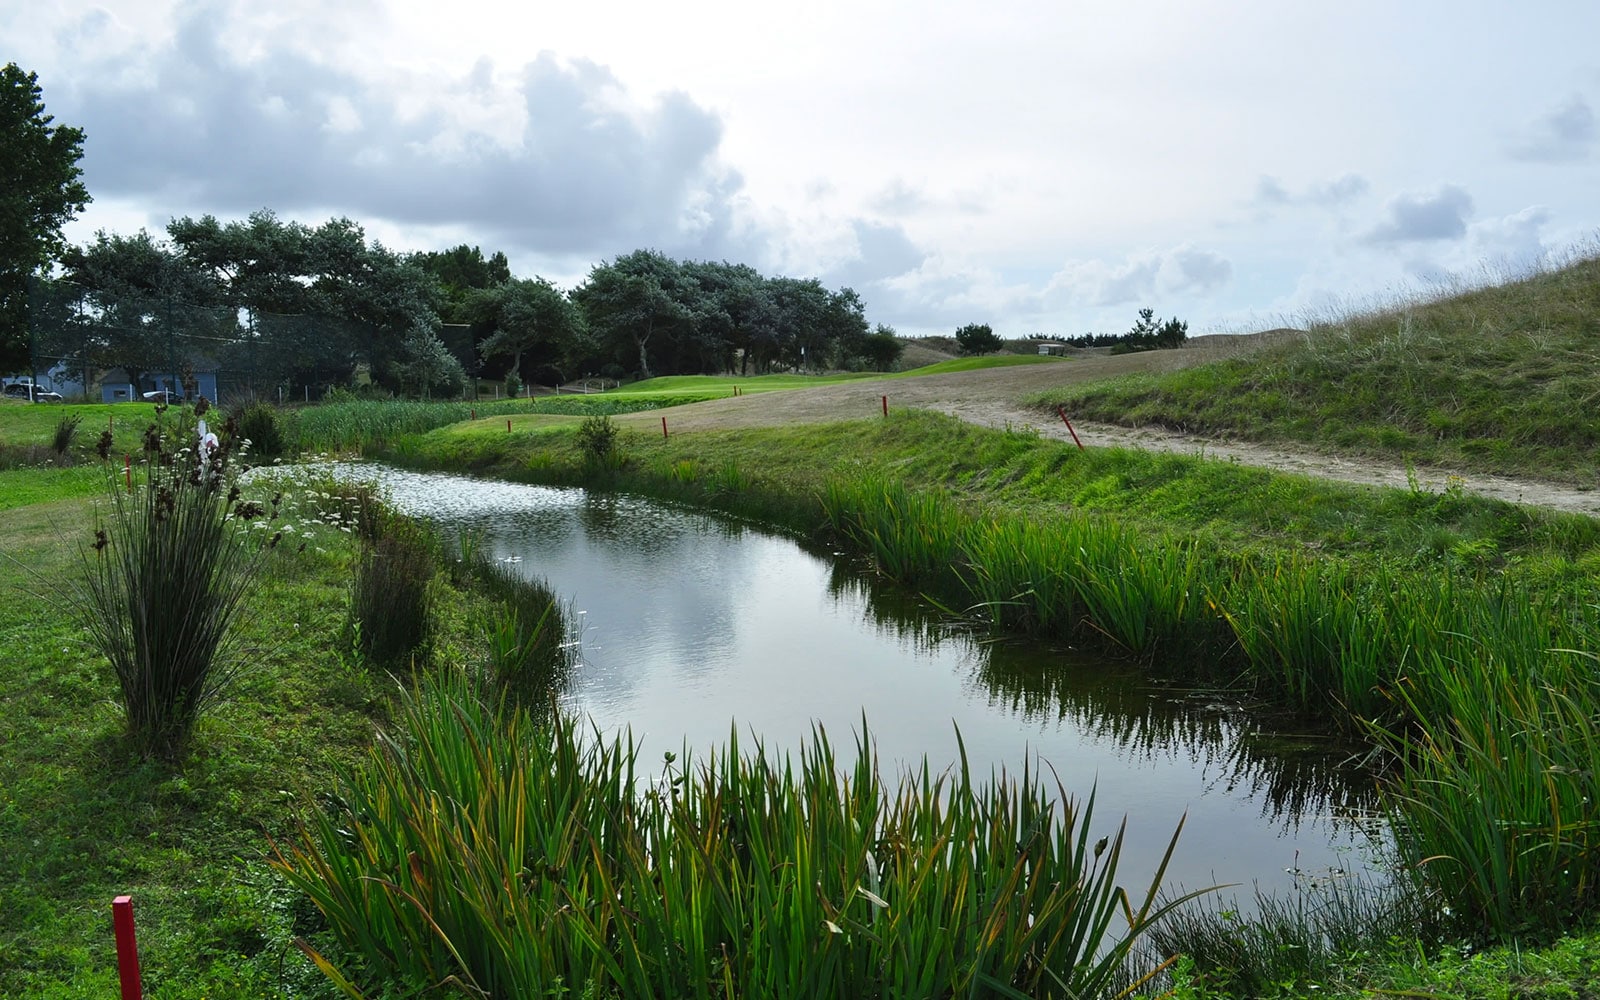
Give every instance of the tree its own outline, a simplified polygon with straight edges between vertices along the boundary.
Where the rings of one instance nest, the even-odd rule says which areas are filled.
[[[0,371],[14,371],[30,365],[28,329],[28,284],[62,249],[61,228],[92,200],[80,179],[83,130],[67,126],[52,126],[53,117],[46,114],[36,74],[22,71],[14,62],[0,69]]]
[[[968,324],[956,330],[955,337],[961,354],[972,356],[998,351],[1003,345],[1002,339],[994,333],[988,324]]]
[[[496,252],[486,259],[479,247],[461,244],[449,250],[419,253],[412,255],[412,261],[437,278],[444,292],[444,306],[441,317],[448,323],[472,322],[466,311],[468,302],[474,292],[499,286],[512,280],[508,259],[503,252]]]
[[[524,355],[530,353],[536,365],[551,370],[560,380],[571,360],[584,344],[585,334],[582,314],[564,294],[545,278],[511,279],[497,286],[473,291],[466,301],[463,315],[476,325],[486,327],[492,331],[478,346],[484,358],[508,354],[514,359],[508,373],[521,383],[527,380],[522,370]]]
[[[874,371],[890,371],[903,354],[905,345],[894,329],[883,324],[878,324],[873,332],[863,337],[854,347],[854,352],[851,357],[859,359],[864,369]]]
[[[1156,320],[1152,308],[1141,308],[1139,312],[1139,319],[1130,331],[1116,340],[1112,350],[1113,354],[1130,353],[1155,349],[1180,348],[1187,339],[1187,323],[1174,318],[1167,320]]]
[[[644,378],[652,377],[650,359],[653,351],[658,358],[674,353],[661,343],[674,340],[692,323],[693,311],[683,300],[687,279],[679,263],[654,250],[637,250],[615,261],[595,266],[586,282],[574,291],[573,298],[610,361],[624,371],[636,360],[638,373]]]

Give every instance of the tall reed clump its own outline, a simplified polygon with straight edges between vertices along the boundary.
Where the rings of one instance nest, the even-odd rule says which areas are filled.
[[[64,415],[57,423],[52,436],[52,448],[58,458],[64,458],[70,448],[81,421],[81,414]]]
[[[433,579],[438,567],[438,544],[430,529],[423,523],[389,512],[381,512],[367,528],[374,533],[363,549],[355,571],[351,592],[350,621],[354,645],[368,661],[391,670],[408,666],[431,638],[434,627]]]
[[[268,512],[264,504],[243,499],[230,473],[234,437],[228,427],[213,448],[196,441],[192,423],[180,420],[174,429],[157,422],[148,428],[137,481],[112,473],[108,502],[99,510],[93,543],[82,550],[83,574],[63,591],[66,603],[111,665],[119,683],[129,735],[140,753],[171,760],[182,758],[199,715],[218,700],[240,663],[228,648],[266,549],[278,543],[278,533],[264,542],[245,523]],[[109,458],[110,434],[104,433],[98,449],[103,460]]]
[[[586,995],[704,997],[1106,996],[1130,986],[1130,948],[1171,908],[1157,900],[1165,859],[1147,887],[1132,895],[1116,884],[1123,831],[1096,840],[1091,832],[1092,800],[1080,806],[1032,771],[979,783],[962,767],[944,775],[908,774],[896,789],[880,779],[865,735],[854,766],[844,768],[819,730],[794,760],[739,752],[736,741],[698,765],[669,754],[663,776],[642,792],[632,740],[604,740],[563,718],[541,727],[522,711],[481,702],[469,680],[450,674],[428,679],[403,704],[399,726],[320,808],[307,809],[295,841],[277,848],[275,864],[325,915],[353,966],[368,969],[374,990],[454,983],[477,996]],[[302,945],[330,977],[355,989],[333,961]]]
[[[1449,677],[1448,711],[1424,714],[1411,704],[1416,729],[1403,736],[1381,729],[1373,734],[1398,763],[1386,797],[1397,850],[1424,895],[1453,929],[1477,938],[1550,937],[1600,909],[1600,679],[1592,644],[1588,650],[1550,650],[1535,664],[1509,664],[1488,654]],[[1410,700],[1409,686],[1400,686],[1395,697]]]

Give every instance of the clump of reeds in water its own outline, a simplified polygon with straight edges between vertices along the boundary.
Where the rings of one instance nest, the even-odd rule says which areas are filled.
[[[924,766],[895,786],[881,780],[864,734],[853,766],[840,761],[821,730],[793,758],[740,752],[736,739],[698,764],[669,754],[661,777],[643,783],[631,739],[603,739],[559,715],[546,727],[506,703],[485,704],[471,680],[449,673],[428,679],[405,702],[396,731],[319,807],[309,807],[294,842],[280,846],[275,863],[325,915],[346,954],[312,957],[341,984],[364,968],[363,987],[454,982],[476,996],[538,996],[560,991],[599,996],[726,997],[1101,996],[1129,986],[1131,946],[1168,912],[1157,896],[1166,861],[1131,895],[1116,883],[1123,831],[1095,839],[1091,800],[1078,804],[1035,771],[975,781],[964,765],[937,776]]]
[[[492,688],[535,714],[550,711],[557,696],[565,690],[577,656],[578,640],[570,624],[571,616],[552,587],[542,578],[525,576],[510,563],[499,561],[481,547],[481,541],[464,537],[458,563],[463,581],[487,602],[480,614],[486,644],[485,671]]]

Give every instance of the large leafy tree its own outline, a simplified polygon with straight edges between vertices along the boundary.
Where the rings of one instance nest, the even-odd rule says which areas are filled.
[[[54,118],[46,113],[36,74],[24,71],[12,62],[0,70],[0,370],[11,371],[27,367],[30,362],[28,331],[28,280],[43,270],[62,248],[61,227],[92,200],[81,180],[82,129],[52,124]]]
[[[206,274],[189,266],[169,245],[142,230],[132,237],[100,232],[93,241],[81,247],[68,247],[61,255],[66,274],[59,280],[42,284],[67,306],[70,319],[47,330],[39,345],[54,356],[68,359],[88,377],[94,370],[122,366],[131,376],[152,369],[169,369],[190,358],[194,342],[210,345],[229,341],[237,335],[236,316],[225,308],[209,308],[216,291]]]
[[[615,261],[595,266],[586,282],[572,293],[607,360],[625,371],[636,361],[635,371],[646,379],[652,376],[651,358],[656,358],[663,373],[677,370],[664,362],[676,353],[676,341],[693,327],[694,307],[698,294],[679,263],[654,250],[637,250]]]
[[[493,287],[476,290],[467,300],[466,313],[476,327],[490,331],[478,347],[485,358],[508,355],[513,359],[508,373],[520,382],[528,377],[523,370],[525,354],[534,368],[550,371],[559,381],[565,377],[567,368],[586,345],[585,325],[582,314],[569,298],[546,279],[536,277],[531,279],[511,279]]]
[[[958,329],[954,335],[961,354],[971,356],[986,354],[1000,350],[1003,345],[1003,341],[988,324],[967,324]]]
[[[479,247],[461,244],[448,250],[418,253],[412,256],[412,261],[437,279],[442,287],[445,302],[440,314],[446,323],[470,323],[468,303],[474,292],[494,288],[510,281],[512,277],[506,255],[498,251],[486,258]]]

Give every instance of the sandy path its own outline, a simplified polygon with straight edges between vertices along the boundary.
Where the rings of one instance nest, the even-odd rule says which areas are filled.
[[[1207,337],[1182,350],[1118,356],[1088,356],[1055,363],[906,378],[870,380],[721,399],[623,418],[636,426],[657,425],[663,413],[674,430],[721,429],[854,419],[879,415],[884,395],[891,407],[934,409],[986,427],[1031,428],[1050,438],[1071,439],[1057,415],[1021,405],[1020,399],[1044,389],[1139,371],[1171,370],[1218,359],[1261,345],[1263,334],[1244,337]],[[1366,458],[1298,450],[1293,447],[1213,439],[1154,428],[1073,422],[1084,445],[1129,447],[1200,455],[1209,458],[1359,484],[1407,488],[1407,469]],[[1600,492],[1529,480],[1515,480],[1458,470],[1418,467],[1412,473],[1420,487],[1441,492],[1455,476],[1466,492],[1507,501],[1600,516]]]

